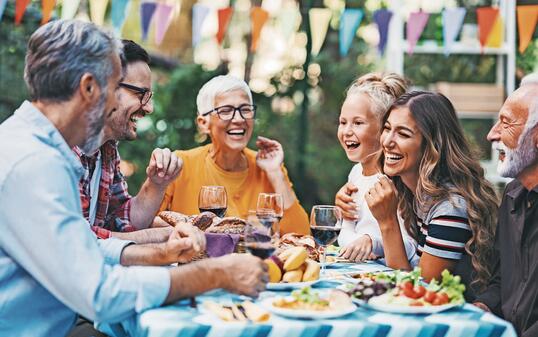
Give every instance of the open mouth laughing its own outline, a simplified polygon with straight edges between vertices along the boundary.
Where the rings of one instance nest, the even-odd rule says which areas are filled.
[[[234,138],[240,138],[246,135],[246,129],[242,128],[234,128],[226,131],[226,133]]]
[[[397,164],[403,157],[402,155],[396,153],[390,152],[392,153],[385,153],[385,163],[389,164],[389,165],[393,164]]]
[[[349,140],[344,142],[347,150],[353,150],[357,149],[360,145],[360,143],[353,141],[349,141]]]

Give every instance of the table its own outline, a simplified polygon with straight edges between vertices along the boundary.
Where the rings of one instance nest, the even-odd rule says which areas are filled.
[[[340,318],[327,320],[302,320],[288,319],[272,314],[270,321],[263,324],[228,323],[200,313],[197,309],[189,308],[189,301],[181,301],[174,305],[149,310],[118,325],[100,325],[99,329],[114,337],[132,336],[161,337],[179,336],[184,337],[214,337],[218,336],[235,337],[345,337],[457,337],[513,337],[517,336],[511,324],[493,315],[468,304],[463,307],[432,315],[404,315],[383,313],[369,310],[359,307],[354,313]],[[239,302],[244,298],[219,290],[196,297],[199,305],[206,300]],[[352,265],[343,268],[329,269],[332,276],[351,271],[371,271],[384,269],[387,267],[374,263]],[[260,299],[286,293],[267,291],[261,294]],[[324,281],[315,286],[321,288],[335,286],[334,282]]]

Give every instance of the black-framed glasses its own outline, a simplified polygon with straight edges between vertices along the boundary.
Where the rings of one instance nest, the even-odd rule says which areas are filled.
[[[140,104],[143,106],[149,102],[153,95],[152,91],[146,88],[143,88],[129,84],[121,82],[120,81],[119,86],[123,87],[136,93],[140,98]]]
[[[227,121],[232,120],[235,116],[236,111],[238,111],[241,117],[246,120],[255,118],[256,112],[256,105],[248,104],[243,104],[238,107],[235,107],[231,105],[226,105],[214,108],[214,109],[202,114],[202,116],[206,116],[211,113],[215,112],[221,120]]]

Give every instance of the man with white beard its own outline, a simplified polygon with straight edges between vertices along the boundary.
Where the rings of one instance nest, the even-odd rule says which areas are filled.
[[[499,152],[499,160],[498,171],[501,176],[516,178],[506,186],[499,212],[495,244],[495,270],[487,289],[479,296],[474,304],[482,309],[493,312],[512,322],[518,333],[524,337],[538,336],[538,165],[538,72],[524,78],[521,87],[509,96],[500,110],[498,122],[493,126],[488,135],[488,139]]]

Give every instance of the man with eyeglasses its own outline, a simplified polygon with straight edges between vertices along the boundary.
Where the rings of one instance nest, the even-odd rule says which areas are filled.
[[[145,254],[141,254],[140,259],[130,262],[136,264],[169,264],[178,261],[178,247],[167,249],[165,244],[172,231],[172,227],[150,228],[167,186],[180,172],[183,161],[168,149],[155,149],[152,153],[147,170],[147,178],[137,195],[133,197],[129,195],[126,182],[120,170],[120,157],[118,151],[118,140],[136,140],[137,120],[153,112],[151,84],[151,71],[148,64],[150,60],[146,51],[132,40],[122,40],[125,59],[124,77],[119,84],[119,107],[108,115],[105,124],[103,141],[98,151],[87,155],[78,147],[72,148],[86,170],[79,184],[83,214],[99,238],[104,239],[111,237],[132,241],[140,244],[153,243],[162,243],[162,247],[158,246],[148,246]],[[192,242],[184,247],[187,252],[193,246],[204,247],[205,239],[202,233],[187,225],[183,229],[184,235],[190,238]],[[184,258],[189,258],[191,251]]]

